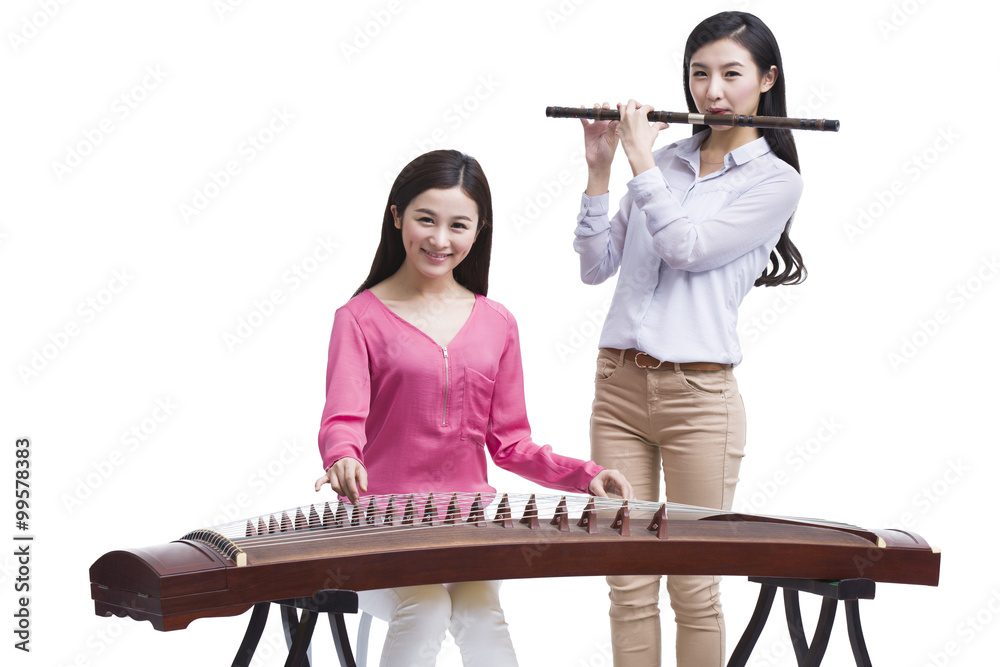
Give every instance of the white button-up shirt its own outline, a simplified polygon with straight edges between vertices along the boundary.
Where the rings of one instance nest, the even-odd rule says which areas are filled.
[[[591,198],[584,193],[573,246],[580,255],[582,280],[597,285],[619,272],[617,287],[601,334],[600,347],[635,348],[659,359],[674,362],[713,362],[738,364],[742,359],[737,330],[738,306],[767,266],[768,257],[799,201],[803,182],[795,169],[772,153],[765,139],[759,138],[727,154],[722,168],[701,178],[699,148],[709,132],[702,132],[654,152],[656,166],[633,178],[615,216],[609,219],[609,194]]]

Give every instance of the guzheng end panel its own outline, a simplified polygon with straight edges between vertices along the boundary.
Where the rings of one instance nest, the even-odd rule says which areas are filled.
[[[204,546],[185,541],[179,541],[157,546],[109,552],[97,560],[90,569],[92,595],[97,615],[128,616],[137,620],[149,620],[157,630],[181,629],[197,617],[235,615],[247,610],[247,605],[232,606],[224,602],[229,596],[227,570],[228,563]]]

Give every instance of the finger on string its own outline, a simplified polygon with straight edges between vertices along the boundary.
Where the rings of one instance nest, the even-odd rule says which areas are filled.
[[[361,494],[366,494],[368,490],[368,482],[366,469],[364,467],[359,465],[355,472],[355,479],[357,484],[357,488],[359,489]]]
[[[345,487],[346,494],[351,503],[355,505],[359,504],[360,496],[357,485],[356,476],[350,475],[345,478]]]
[[[634,490],[631,485],[627,480],[627,478],[619,472],[617,475],[618,479],[618,486],[620,487],[622,498],[633,499],[635,498]]]

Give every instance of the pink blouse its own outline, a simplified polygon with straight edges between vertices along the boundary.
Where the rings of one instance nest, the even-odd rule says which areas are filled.
[[[391,311],[371,291],[364,291],[336,311],[330,345],[327,375],[327,397],[319,433],[319,447],[325,469],[343,457],[357,458],[367,468],[370,494],[433,492],[494,492],[487,480],[486,449],[499,466],[546,487],[586,494],[591,480],[603,469],[597,464],[555,454],[550,447],[533,443],[526,413],[518,333],[515,319],[503,306],[478,294],[470,318],[446,348]]]

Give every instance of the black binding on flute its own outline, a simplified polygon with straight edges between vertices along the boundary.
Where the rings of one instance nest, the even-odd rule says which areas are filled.
[[[663,111],[650,111],[647,118],[652,122],[749,127],[768,129],[808,130],[821,131],[839,131],[841,121],[824,119],[806,119],[779,117],[725,114],[703,114]],[[613,109],[577,108],[548,106],[545,115],[552,118],[582,118],[607,121],[620,119],[619,110]]]

